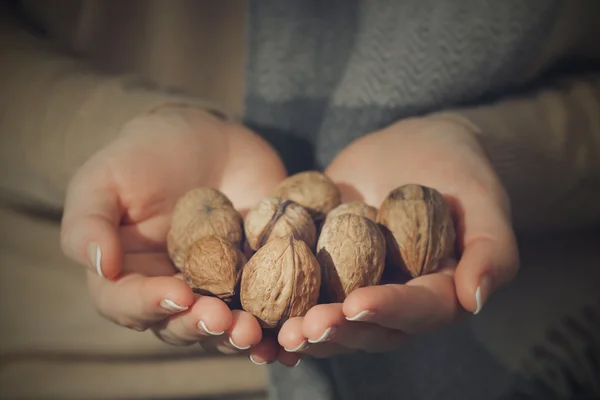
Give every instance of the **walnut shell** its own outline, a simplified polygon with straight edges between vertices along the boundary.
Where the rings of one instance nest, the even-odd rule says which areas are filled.
[[[322,173],[317,171],[305,171],[290,176],[281,181],[274,190],[273,196],[294,201],[307,209],[315,221],[322,221],[330,211],[340,204],[341,200],[341,194],[339,189],[332,180]]]
[[[321,265],[322,277],[322,301],[327,302],[343,302],[347,295],[356,289],[362,287],[377,285],[380,281],[385,266],[386,246],[385,237],[375,222],[367,218],[353,214],[344,214],[337,217],[327,220],[323,226],[317,245],[317,259]]]
[[[305,242],[295,239],[292,234],[285,237],[272,239],[257,251],[246,264],[242,273],[240,297],[242,308],[256,317],[263,328],[279,329],[287,319],[297,316],[304,316],[309,309],[317,304],[321,282],[321,275],[320,266],[311,250]]]
[[[307,210],[293,201],[274,197],[268,197],[259,202],[258,204],[249,210],[244,222],[244,227],[247,241],[252,250],[256,251],[271,239],[279,237],[284,237],[291,234],[297,239],[304,241],[313,250],[316,244],[316,226]]]
[[[169,255],[175,266],[181,271],[189,246],[203,237],[213,235],[221,237],[240,248],[243,235],[243,222],[241,214],[234,208],[232,203],[224,194],[217,190],[209,188],[198,188],[189,191],[178,200],[174,208],[171,220],[171,226],[167,236],[167,246]]]
[[[352,214],[364,217],[376,222],[377,215],[378,209],[361,201],[354,201],[341,204],[329,212],[326,217],[325,222],[336,217],[346,214]]]
[[[191,245],[184,262],[183,271],[185,280],[195,293],[219,298],[227,303],[231,303],[238,292],[242,269],[246,262],[246,258],[241,251],[228,241],[220,237],[211,235],[203,237]]]
[[[391,191],[382,203],[378,211],[377,222],[381,224],[386,235],[387,249],[390,265],[399,267],[413,277],[436,272],[442,263],[453,254],[456,236],[455,229],[450,210],[443,196],[435,189],[415,184],[407,184]]]

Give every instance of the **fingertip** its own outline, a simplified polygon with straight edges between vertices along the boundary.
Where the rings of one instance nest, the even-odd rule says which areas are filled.
[[[231,345],[232,345],[239,350],[246,350],[258,344],[262,338],[262,329],[256,318],[251,314],[242,310],[234,310],[231,312],[232,322],[229,329],[229,338]]]
[[[279,350],[279,346],[276,341],[271,338],[263,338],[257,345],[253,347],[249,355],[250,360],[257,365],[263,365],[271,363],[277,360]]]
[[[342,305],[342,311],[346,319],[352,321],[360,320],[360,316],[370,312],[372,313],[381,308],[380,299],[384,295],[387,299],[387,285],[382,285],[378,286],[370,286],[357,289],[349,294]]]
[[[277,361],[283,365],[292,368],[298,366],[298,365],[301,361],[302,357],[299,353],[294,353],[288,352],[281,348],[279,351],[277,358]]]
[[[153,277],[145,281],[146,289],[143,289],[145,293],[152,297],[152,302],[163,308],[165,308],[170,311],[169,308],[177,310],[181,312],[186,310],[194,304],[195,298],[194,294],[189,287],[184,281],[171,277]]]
[[[342,303],[333,303],[331,304],[322,304],[314,307],[307,313],[303,319],[302,328],[302,333],[304,337],[313,340],[320,338],[327,329],[337,327],[344,323],[345,319]]]
[[[300,351],[307,341],[302,331],[304,317],[295,317],[286,321],[281,328],[277,335],[277,341],[286,351],[293,352]]]
[[[73,260],[85,266],[91,271],[100,276],[109,279],[113,279],[118,276],[122,268],[123,255],[121,245],[117,233],[116,228],[111,222],[100,216],[86,216],[70,220],[65,220],[61,229],[61,246],[65,254]]]
[[[199,320],[212,332],[222,332],[230,330],[234,321],[234,317],[231,310],[229,308],[223,301],[215,297],[206,296],[202,296],[195,300],[194,310],[199,316]]]
[[[461,305],[465,310],[474,314],[479,314],[491,295],[502,285],[507,283],[515,277],[519,267],[516,249],[508,243],[501,244],[491,239],[481,239],[473,242],[466,247],[456,269],[455,282],[457,296]]]

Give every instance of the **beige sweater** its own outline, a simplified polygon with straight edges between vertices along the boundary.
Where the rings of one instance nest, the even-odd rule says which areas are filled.
[[[138,113],[173,99],[191,101],[218,109],[239,120],[243,115],[243,81],[246,2],[133,0],[125,2],[90,0],[45,0],[23,2],[31,19],[46,30],[48,37],[40,37],[30,24],[10,18],[10,10],[0,10],[0,195],[6,206],[22,205],[38,210],[60,212],[69,176],[92,154],[116,136],[121,125]],[[187,394],[207,388],[210,393],[210,382],[190,383],[189,368],[200,368],[187,350],[172,349],[147,336],[113,327],[95,315],[87,300],[81,268],[66,261],[58,252],[57,221],[40,227],[10,211],[3,211],[0,228],[4,255],[0,266],[2,286],[1,301],[3,368],[0,383],[22,392],[36,392],[35,386],[28,386],[26,376],[37,376],[49,392],[88,398],[106,386],[93,376],[111,376],[115,384],[109,388],[114,396],[138,394],[141,398],[157,391],[164,395]],[[576,228],[600,223],[600,74],[596,72],[566,79],[541,91],[493,104],[448,112],[473,124],[510,194],[515,207],[515,223],[520,228],[541,231],[553,228]],[[596,3],[592,0],[565,1],[561,22],[554,27],[541,58],[514,79],[518,82],[527,81],[563,55],[600,58],[600,25],[586,6]],[[43,304],[47,309],[31,311],[36,318],[24,319],[15,310],[14,299],[27,299],[16,308],[27,309],[27,304]],[[152,376],[146,387],[129,386],[121,376]],[[241,385],[249,389],[260,388],[264,378],[261,372],[248,372],[255,374]],[[70,354],[66,361],[54,363],[56,354]],[[222,360],[213,367],[227,370],[229,361]],[[184,89],[189,95],[167,92],[166,88]],[[135,48],[128,47],[124,36],[138,44]],[[141,83],[140,77],[150,79],[156,86]],[[178,374],[160,375],[163,367]],[[36,237],[29,237],[29,228],[39,230]],[[157,362],[163,356],[173,364]],[[69,376],[69,382],[59,382],[62,376]]]

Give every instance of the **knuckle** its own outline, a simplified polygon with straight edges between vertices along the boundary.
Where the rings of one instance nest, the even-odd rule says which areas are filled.
[[[174,346],[178,346],[182,347],[185,346],[189,346],[195,343],[195,341],[184,340],[177,337],[173,335],[168,331],[157,329],[153,329],[152,331],[157,338],[161,341],[167,344]]]
[[[95,309],[98,314],[103,318],[110,321],[115,324],[126,328],[140,332],[145,332],[148,328],[148,324],[142,322],[133,318],[121,315],[116,315],[100,303],[95,303]]]
[[[114,322],[121,326],[122,326],[129,329],[141,332],[145,331],[148,329],[148,325],[144,323],[141,321],[136,320],[129,317],[118,317],[114,319]]]
[[[135,323],[123,323],[125,324],[120,324],[126,328],[140,332],[143,332],[147,330],[148,329],[147,326],[141,324]]]
[[[61,249],[66,256],[73,257],[72,253],[71,244],[72,240],[70,239],[74,236],[73,234],[74,228],[73,224],[68,221],[64,220],[62,221],[59,235],[60,245]]]

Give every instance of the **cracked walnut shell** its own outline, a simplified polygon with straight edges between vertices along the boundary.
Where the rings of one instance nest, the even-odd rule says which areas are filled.
[[[435,272],[439,269],[442,263],[452,256],[455,244],[456,234],[450,210],[443,196],[435,189],[415,184],[407,184],[391,191],[386,197],[379,208],[377,222],[381,224],[386,235],[388,258],[391,265],[400,268],[414,277]]]
[[[317,304],[321,282],[320,266],[307,244],[291,235],[285,237],[274,238],[258,250],[250,259],[245,266],[242,273],[240,297],[242,308],[256,317],[263,328],[279,329],[288,318],[299,316],[304,316],[309,309]]]
[[[322,268],[322,298],[324,302],[343,302],[348,294],[361,287],[377,285],[380,281],[385,265],[386,248],[385,237],[376,223],[368,218],[353,214],[344,214],[337,217],[327,220],[323,226],[317,245],[317,258]]]
[[[238,293],[239,284],[243,267],[246,262],[246,258],[239,249],[225,239],[215,236],[206,236],[195,242],[188,251],[183,268],[183,272],[186,283],[191,287],[194,293],[216,297],[230,304]]]
[[[245,218],[244,225],[246,239],[251,249],[256,251],[271,239],[285,236],[292,234],[295,238],[303,241],[313,250],[316,244],[316,227],[309,213],[301,206],[291,200],[286,200],[275,197],[267,197],[261,201],[249,211]]]
[[[241,214],[234,207],[230,200],[218,190],[210,188],[197,188],[189,191],[178,200],[174,208],[171,220],[171,226],[167,236],[167,247],[169,255],[176,267],[181,271],[189,247],[195,242],[203,237],[213,235],[221,237],[240,248],[243,235],[243,222]]]
[[[317,171],[306,171],[295,174],[284,179],[276,186],[273,196],[294,201],[308,210],[312,217],[316,221],[322,221],[329,212],[341,203],[341,194],[339,189],[331,179],[322,173]]]

